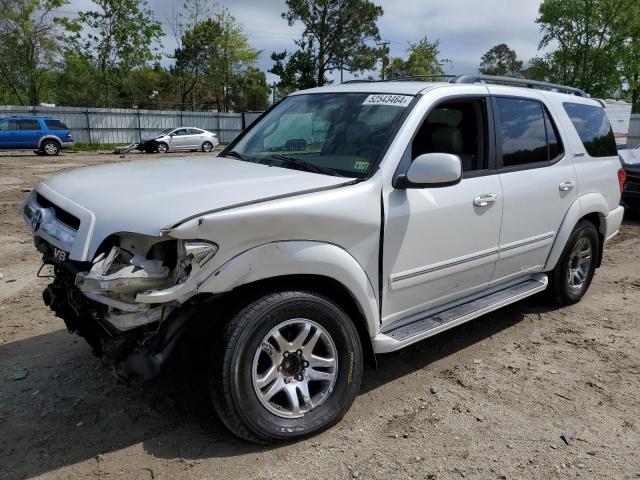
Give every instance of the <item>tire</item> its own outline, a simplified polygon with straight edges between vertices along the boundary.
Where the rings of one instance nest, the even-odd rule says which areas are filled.
[[[166,143],[162,142],[159,142],[156,146],[156,151],[159,153],[163,154],[168,152],[169,151],[169,147]]]
[[[210,142],[206,141],[202,144],[201,148],[203,152],[207,153],[211,152],[213,148],[213,144]]]
[[[214,407],[224,424],[237,436],[256,443],[264,444],[297,439],[330,427],[339,421],[351,406],[360,387],[363,364],[361,343],[356,328],[344,311],[330,300],[317,294],[300,291],[287,291],[265,295],[242,310],[226,325],[217,354],[212,356],[209,371],[209,386]],[[279,332],[282,336],[279,344],[273,332]],[[277,392],[269,402],[269,390]],[[312,405],[302,402],[303,398],[310,398]],[[296,396],[298,409],[291,399]],[[313,380],[320,375],[325,378],[321,380]],[[283,351],[275,345],[283,345]],[[304,390],[311,395],[304,396]]]
[[[44,155],[49,156],[55,156],[59,155],[60,151],[60,145],[57,141],[53,140],[45,140],[42,144],[40,148]]]
[[[581,220],[574,229],[555,268],[551,273],[550,280],[549,292],[553,300],[560,305],[570,305],[579,302],[585,294],[589,287],[594,275],[598,256],[600,251],[600,241],[597,230],[593,223],[587,220]]]

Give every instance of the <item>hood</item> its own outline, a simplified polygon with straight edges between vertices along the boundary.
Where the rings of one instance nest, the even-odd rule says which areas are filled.
[[[632,169],[636,170],[640,170],[640,149],[625,149],[618,152],[621,160],[625,168],[629,167],[633,167]]]
[[[107,236],[116,232],[132,232],[157,236],[162,228],[173,226],[185,219],[207,212],[332,187],[353,181],[348,179],[252,163],[220,157],[185,157],[156,160],[145,160],[82,168],[59,174],[43,182],[46,186],[94,215],[95,225],[91,240],[94,249]]]

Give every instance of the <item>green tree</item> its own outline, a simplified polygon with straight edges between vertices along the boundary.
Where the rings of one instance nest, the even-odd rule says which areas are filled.
[[[379,56],[379,49],[366,43],[378,41],[380,37],[376,21],[383,13],[382,8],[367,0],[286,0],[288,11],[281,15],[292,26],[299,21],[306,26],[302,36],[313,45],[314,53],[313,58],[315,75],[317,86],[325,85],[327,73],[336,70],[358,73],[373,68]]]
[[[607,97],[619,90],[620,80],[617,67],[623,46],[623,31],[624,19],[630,8],[638,0],[543,0],[540,6],[538,20],[543,36],[539,46],[540,49],[557,46],[555,50],[543,57],[548,67],[547,73],[549,80],[581,88],[595,96]]]
[[[625,30],[619,70],[624,84],[628,99],[632,104],[632,113],[640,113],[640,3],[634,3],[626,14],[624,28]]]
[[[1,0],[0,5],[0,87],[4,101],[10,101],[22,104],[37,105],[43,100],[50,100],[50,89],[52,73],[61,49],[59,40],[62,30],[53,14],[54,10],[67,4],[68,0]]]
[[[102,105],[108,105],[112,96],[122,85],[131,70],[144,65],[150,61],[158,59],[158,43],[163,35],[161,25],[154,20],[146,0],[91,0],[100,9],[93,11],[84,11],[79,13],[79,21],[69,26],[75,35],[75,40],[95,65],[98,73],[96,80],[100,87],[100,97]]]
[[[509,46],[503,43],[495,46],[488,51],[482,56],[479,70],[482,74],[489,75],[513,77],[522,77],[523,62],[518,60],[516,52],[508,47]]]
[[[275,75],[279,76],[279,81],[276,85],[276,97],[278,100],[286,96],[295,91],[311,88],[318,86],[314,58],[315,54],[312,42],[304,38],[296,42],[299,49],[290,54],[286,51],[279,53],[272,53],[271,58],[275,63],[269,72]],[[327,82],[326,78],[323,83]]]
[[[268,108],[270,88],[267,83],[265,73],[254,67],[248,67],[245,73],[239,80],[233,88],[232,97],[232,103],[235,111],[241,112],[256,111],[262,111]]]
[[[396,78],[409,76],[444,75],[443,65],[449,61],[440,57],[440,40],[431,41],[424,37],[416,43],[409,43],[409,47],[407,50],[408,58],[405,60],[399,57],[392,57],[386,70],[386,76],[389,78]]]
[[[188,104],[193,108],[196,100],[198,88],[202,81],[202,76],[206,59],[206,50],[199,48],[198,39],[194,38],[196,26],[202,21],[212,16],[212,12],[205,0],[185,0],[182,11],[174,11],[173,15],[169,22],[169,27],[174,36],[177,46],[172,57],[175,61],[174,65],[170,67],[171,74],[180,96],[181,109],[185,110]]]
[[[260,52],[252,47],[241,25],[227,9],[221,9],[214,13],[212,17],[201,21],[185,33],[182,39],[182,48],[176,51],[176,58],[181,68],[185,68],[198,73],[198,80],[193,87],[191,93],[194,104],[203,104],[210,103],[215,104],[218,111],[227,112],[233,108],[233,98],[238,89],[238,84],[242,82],[250,67],[254,65]]]

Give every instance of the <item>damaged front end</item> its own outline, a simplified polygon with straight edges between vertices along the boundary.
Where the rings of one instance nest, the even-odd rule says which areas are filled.
[[[53,246],[38,236],[34,237],[36,246],[43,254],[43,264],[53,266],[54,280],[43,292],[44,301],[65,323],[70,332],[77,333],[86,339],[96,355],[106,360],[118,378],[128,383],[138,379],[144,380],[155,377],[175,347],[198,303],[194,297],[198,276],[204,265],[217,252],[217,245],[204,241],[185,241],[128,234],[113,237],[104,242],[93,262],[79,262],[61,258]]]

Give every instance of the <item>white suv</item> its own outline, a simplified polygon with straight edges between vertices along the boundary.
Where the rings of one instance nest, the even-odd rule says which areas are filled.
[[[22,210],[46,264],[54,265],[55,279],[43,294],[46,304],[110,363],[118,377],[128,382],[155,376],[179,342],[205,353],[213,403],[222,420],[235,434],[255,442],[288,440],[316,432],[340,420],[358,393],[365,358],[396,350],[546,289],[561,306],[577,302],[585,293],[603,256],[603,247],[618,231],[623,215],[619,197],[623,180],[612,131],[602,106],[577,89],[522,80],[464,76],[445,82],[415,81],[357,82],[297,92],[275,105],[218,156],[141,161],[80,169],[55,176],[37,186]]]

